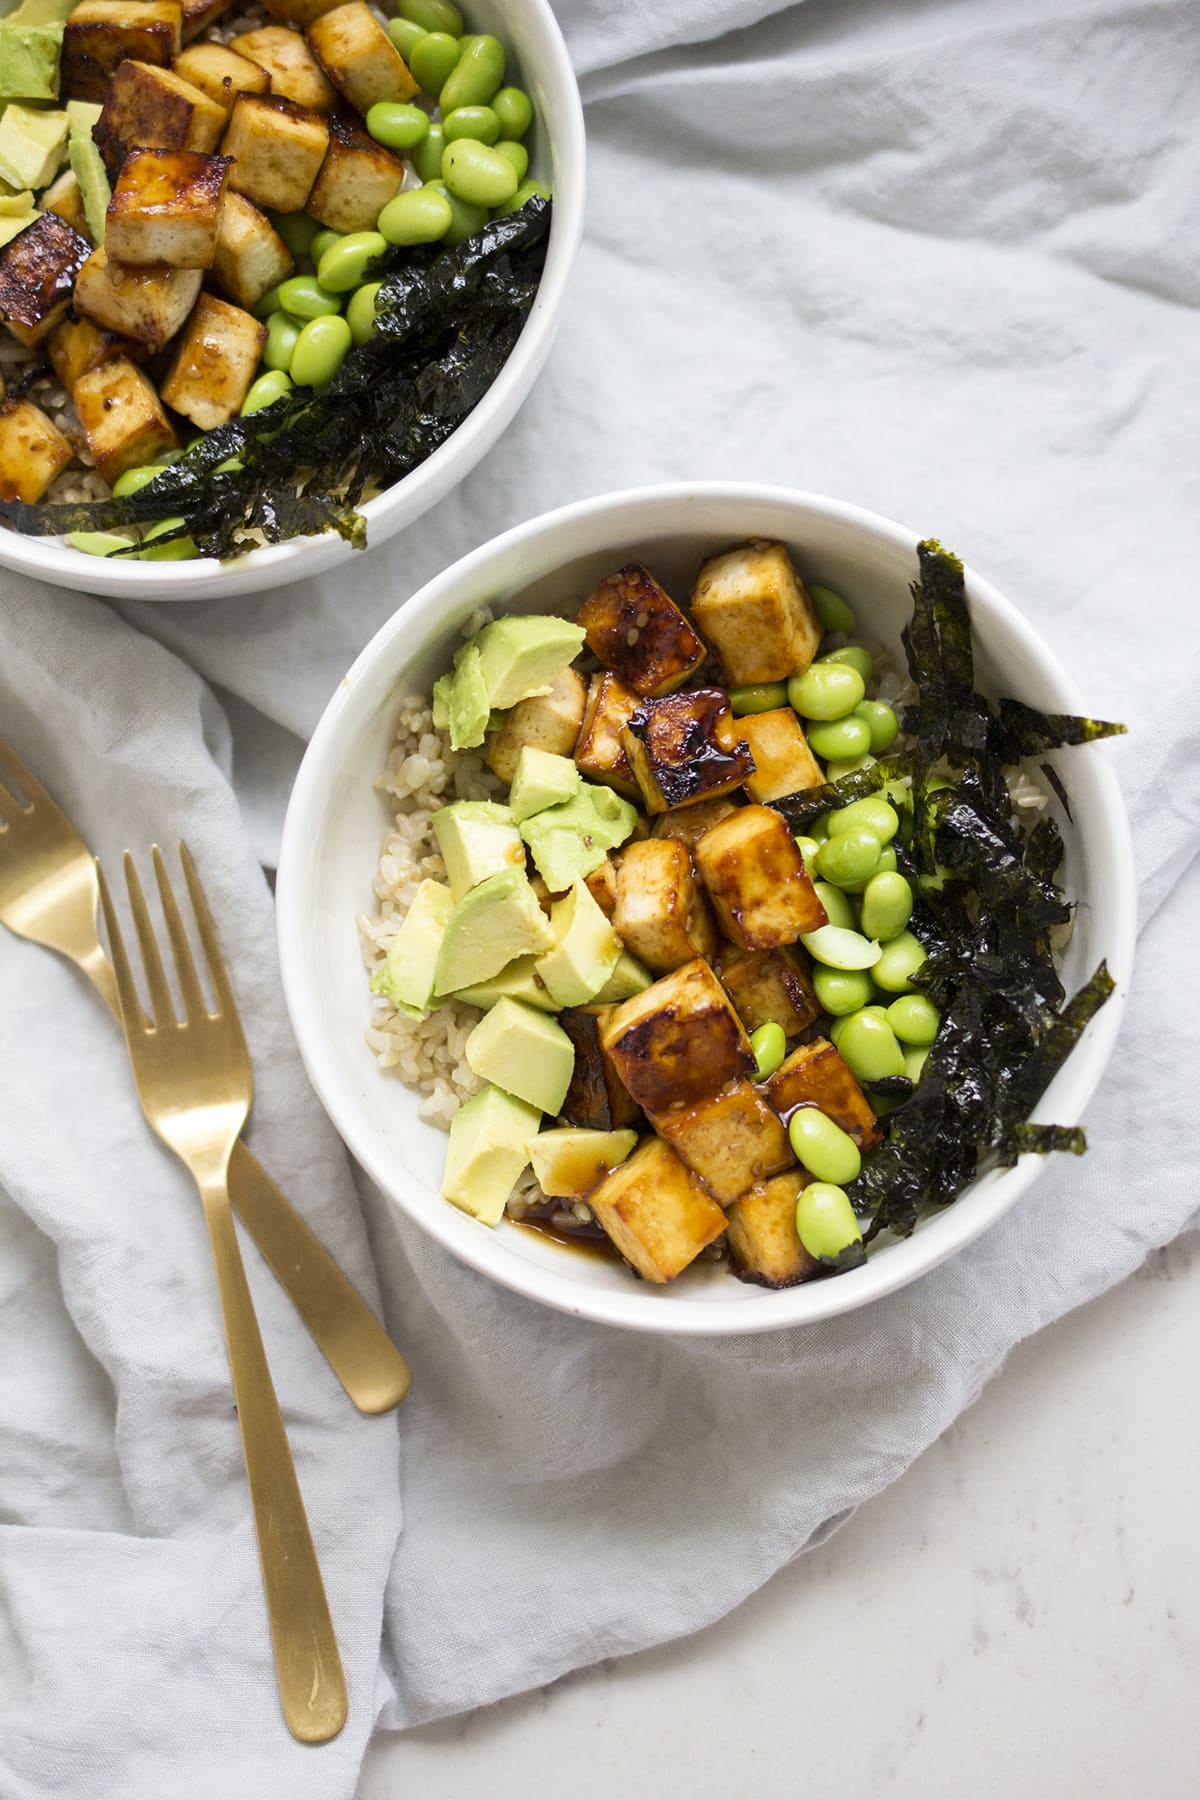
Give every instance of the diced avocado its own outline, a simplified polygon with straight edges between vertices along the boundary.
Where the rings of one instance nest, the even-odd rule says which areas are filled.
[[[447,871],[451,892],[456,903],[473,887],[508,867],[525,868],[525,848],[509,808],[499,803],[463,801],[451,804],[434,813],[432,825]]]
[[[618,1003],[642,993],[653,984],[654,976],[628,951],[623,951],[605,985],[594,997],[597,1005]]]
[[[558,1116],[572,1079],[575,1052],[571,1039],[555,1019],[514,999],[501,998],[469,1035],[465,1047],[466,1061],[474,1073],[542,1112]]]
[[[630,1129],[605,1131],[566,1127],[542,1131],[529,1142],[529,1155],[537,1181],[548,1198],[583,1198],[609,1173],[631,1154],[637,1143],[637,1132]]]
[[[494,1087],[487,1087],[463,1105],[453,1118],[441,1191],[445,1199],[488,1225],[498,1225],[513,1187],[528,1162],[528,1145],[540,1122],[539,1110]]]
[[[4,16],[3,24],[7,25],[36,26],[50,24],[63,24],[74,10],[79,0],[21,0],[21,4]]]
[[[584,628],[555,616],[526,615],[501,618],[484,627],[472,641],[479,651],[484,681],[492,708],[507,708],[526,698],[549,693],[556,679],[577,655],[584,640]]]
[[[557,1006],[536,974],[536,956],[528,955],[516,960],[494,977],[457,992],[451,997],[487,1011],[502,998],[509,997],[548,1012],[558,1011]]]
[[[26,23],[10,17],[0,21],[0,99],[44,100],[57,98],[59,89],[59,61],[63,36],[63,25],[51,23]]]
[[[523,870],[511,866],[471,889],[455,906],[441,943],[435,973],[435,993],[449,995],[497,975],[518,957],[551,949],[554,933]]]
[[[14,103],[6,106],[0,119],[0,176],[15,188],[39,190],[52,180],[63,159],[68,133],[68,119],[65,111],[37,110]]]
[[[69,99],[66,104],[70,139],[85,138],[90,141],[94,127],[102,115],[103,108],[100,104],[83,100]]]
[[[537,972],[551,997],[563,1008],[587,1005],[605,985],[623,953],[620,938],[582,880],[576,880],[570,893],[551,907],[551,923],[556,940],[553,948],[537,962]]]
[[[530,849],[535,865],[551,892],[564,893],[573,883],[601,865],[609,851],[624,842],[636,826],[637,815],[635,807],[608,788],[584,783],[571,799],[534,815],[520,825],[521,834]]]
[[[525,745],[520,750],[511,785],[509,803],[514,819],[519,823],[539,812],[570,799],[580,788],[582,779],[573,759]]]
[[[14,216],[23,218],[36,215],[36,208],[32,191],[26,190],[16,194],[0,196],[0,217]]]
[[[35,212],[21,215],[0,214],[0,247],[9,242],[36,221],[39,215]]]
[[[111,200],[111,188],[100,151],[90,136],[71,136],[69,149],[70,163],[79,185],[88,227],[94,244],[99,247],[104,241],[107,208]]]
[[[390,999],[399,1011],[411,1017],[424,1018],[430,1009],[437,955],[454,903],[450,888],[431,880],[421,882],[382,966],[371,979],[371,991]]]
[[[435,683],[433,701],[434,724],[440,729],[449,729],[452,748],[458,750],[476,747],[483,743],[490,717],[488,695],[480,668],[480,654],[475,639],[461,646],[455,654],[452,670]]]

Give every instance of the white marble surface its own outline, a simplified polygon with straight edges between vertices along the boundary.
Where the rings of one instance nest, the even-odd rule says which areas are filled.
[[[693,1639],[591,1669],[488,1710],[375,1743],[363,1773],[358,1800],[532,1800],[565,1793],[575,1800],[651,1795],[657,1800],[747,1800],[804,1793],[818,1800],[1015,1800],[1193,1800],[1200,1788],[1200,1460],[1193,1394],[1200,1361],[1200,1236],[1193,1234],[1152,1258],[1133,1280],[1022,1346],[979,1402],[904,1477],[821,1548],[792,1566],[717,1626]]]

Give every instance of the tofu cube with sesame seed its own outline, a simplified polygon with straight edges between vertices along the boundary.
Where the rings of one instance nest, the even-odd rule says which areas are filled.
[[[714,906],[722,933],[742,949],[772,949],[794,943],[799,937],[828,923],[828,917],[808,875],[800,849],[780,814],[765,806],[753,805],[742,807],[704,834],[695,847],[696,865]]]
[[[753,1084],[738,1078],[712,1097],[651,1115],[651,1123],[721,1205],[730,1205],[757,1183],[782,1172],[795,1162],[784,1123]]]
[[[221,107],[227,115],[231,113],[238,94],[242,92],[262,94],[271,92],[271,78],[266,69],[224,45],[206,42],[189,47],[174,61],[175,72]]]
[[[588,1201],[594,1216],[624,1258],[646,1281],[662,1285],[674,1279],[725,1231],[725,1214],[662,1138],[649,1138],[590,1192]]]
[[[326,227],[344,233],[374,229],[380,211],[401,189],[405,173],[403,161],[374,140],[350,118],[335,115],[330,121],[328,150],[307,202],[306,211]]]
[[[714,961],[714,969],[748,1033],[769,1022],[779,1023],[788,1038],[796,1037],[814,1021],[821,1010],[812,985],[808,959],[795,945],[771,950],[745,950],[731,944],[723,944]]]
[[[727,695],[717,688],[700,688],[642,702],[621,729],[620,738],[648,813],[654,815],[733,792],[754,773],[754,759],[731,711]]]
[[[750,746],[756,768],[746,779],[746,788],[752,799],[765,803],[824,783],[825,776],[810,750],[799,720],[790,706],[744,717],[739,720],[739,727]]]
[[[264,213],[245,197],[228,188],[220,215],[212,277],[230,299],[243,308],[252,309],[264,294],[291,274],[295,265],[291,253]]]
[[[258,205],[286,213],[304,209],[329,147],[329,126],[324,116],[273,95],[242,94],[237,98],[221,147],[222,154],[235,159],[229,185]]]
[[[862,1151],[871,1150],[880,1140],[875,1114],[860,1085],[834,1045],[826,1039],[818,1038],[794,1050],[766,1084],[770,1104],[785,1119],[801,1105],[815,1105],[852,1138]]]
[[[310,46],[332,83],[357,111],[365,115],[372,105],[382,101],[410,101],[418,92],[418,86],[381,23],[362,0],[351,0],[311,21],[304,30]]]
[[[77,277],[74,295],[74,310],[98,324],[156,351],[164,347],[187,318],[199,293],[203,278],[201,270],[175,269],[159,264],[139,269],[112,262],[102,245],[86,260]]]
[[[62,387],[70,394],[81,376],[104,363],[125,355],[134,360],[146,354],[144,348],[111,331],[103,330],[89,320],[68,315],[58,327],[47,344],[47,351],[51,364]]]
[[[29,348],[35,348],[52,335],[70,309],[73,289],[89,257],[89,243],[56,213],[47,211],[0,248],[0,314],[12,335]]]
[[[588,646],[603,666],[611,671],[632,691],[642,697],[659,697],[680,688],[705,659],[706,647],[662,587],[642,564],[633,561],[601,582],[580,609],[576,621],[586,629]]]
[[[796,1209],[800,1194],[812,1178],[806,1172],[796,1167],[750,1189],[727,1211],[727,1230],[731,1272],[743,1281],[773,1289],[789,1288],[814,1277],[820,1264],[805,1249],[796,1231]]]
[[[226,125],[226,110],[172,70],[155,68],[136,60],[127,60],[119,65],[105,95],[101,116],[93,130],[93,138],[100,149],[111,179],[116,180],[129,147],[189,150],[208,155],[216,150]]]
[[[103,103],[116,68],[131,57],[151,66],[169,67],[182,45],[182,11],[178,0],[80,0],[64,22],[60,68],[60,90],[63,97]]]
[[[675,838],[649,838],[626,846],[616,872],[616,902],[613,925],[629,951],[656,973],[667,973],[699,956],[710,957],[718,944],[715,924],[705,896],[696,879],[689,847]]]
[[[332,112],[339,103],[338,94],[325,75],[302,34],[285,26],[273,25],[230,39],[230,49],[260,66],[270,77],[271,92],[312,110],[324,113]]]
[[[603,672],[592,677],[574,753],[577,768],[589,779],[608,786],[630,799],[640,799],[640,791],[621,738],[621,732],[640,704],[639,699],[612,674]]]
[[[11,398],[0,402],[0,499],[33,504],[39,501],[56,478],[74,457],[74,448],[43,410],[28,400]]]
[[[631,1097],[649,1113],[664,1113],[671,1107],[711,1097],[734,1078],[752,1076],[756,1066],[745,1031],[720,983],[705,960],[697,959],[657,980],[640,994],[610,1009],[601,1024],[601,1041]]]
[[[248,312],[203,292],[178,342],[174,360],[160,392],[168,405],[205,431],[226,423],[238,413],[256,373],[268,330]]]
[[[72,398],[96,468],[111,487],[127,469],[148,465],[165,452],[176,447],[177,440],[152,383],[132,361],[121,357],[87,372],[77,381]]]
[[[698,628],[718,655],[729,686],[781,681],[808,668],[820,642],[823,629],[783,543],[756,540],[708,559],[700,568],[690,607]]]
[[[106,217],[105,246],[111,261],[132,267],[167,264],[177,269],[208,269],[214,261],[220,215],[230,164],[227,158],[177,150],[144,149],[130,148],[114,188]]]

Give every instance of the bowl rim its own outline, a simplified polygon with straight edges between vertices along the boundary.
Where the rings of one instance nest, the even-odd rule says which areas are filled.
[[[398,684],[406,661],[398,644],[422,638],[426,623],[437,618],[446,592],[479,578],[493,562],[548,532],[637,508],[645,512],[692,502],[772,505],[825,517],[912,555],[923,534],[854,504],[805,490],[748,482],[705,481],[632,488],[595,496],[543,513],[493,538],[440,571],[390,617],[361,651],[328,703],[306,749],[287,809],[276,881],[277,932],[285,999],[300,1053],[315,1092],[353,1157],[382,1191],[457,1259],[516,1293],[569,1315],[625,1329],[679,1336],[737,1336],[816,1323],[874,1302],[924,1276],[985,1232],[1016,1204],[1046,1166],[1046,1158],[1026,1153],[1011,1169],[990,1171],[971,1186],[971,1206],[952,1205],[912,1236],[838,1278],[763,1293],[753,1304],[678,1296],[669,1307],[646,1306],[641,1284],[631,1281],[629,1294],[579,1285],[568,1275],[515,1256],[494,1257],[495,1236],[487,1231],[457,1235],[455,1208],[422,1210],[424,1186],[394,1161],[356,1114],[354,1084],[335,1045],[321,1032],[317,999],[297,980],[308,925],[305,847],[318,841],[327,763],[362,676],[389,658]],[[1086,749],[1111,831],[1112,940],[1106,957],[1117,986],[1089,1026],[1085,1056],[1080,1045],[1054,1079],[1066,1086],[1054,1103],[1057,1122],[1075,1125],[1100,1081],[1120,1029],[1132,968],[1136,935],[1136,884],[1128,815],[1114,769],[1094,746]],[[969,599],[996,614],[1034,662],[1058,683],[1072,711],[1085,710],[1075,683],[1024,615],[969,564],[964,567]]]
[[[540,79],[554,84],[563,103],[559,131],[551,148],[554,161],[554,202],[545,263],[535,299],[518,339],[497,377],[472,411],[440,446],[409,474],[360,506],[369,534],[365,550],[355,550],[333,530],[258,548],[221,564],[209,558],[169,563],[110,562],[78,551],[59,539],[24,535],[0,524],[0,565],[61,587],[136,600],[170,602],[255,592],[304,580],[369,553],[428,511],[464,479],[501,436],[533,388],[557,330],[583,230],[586,184],[586,137],[582,101],[570,54],[550,0],[529,0],[549,60]]]

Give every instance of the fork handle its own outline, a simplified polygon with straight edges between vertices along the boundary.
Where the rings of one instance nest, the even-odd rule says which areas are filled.
[[[215,1175],[198,1179],[213,1252],[244,1458],[253,1511],[281,1702],[289,1731],[302,1742],[321,1743],[335,1737],[346,1721],[348,1705],[344,1675],[318,1562],[247,1282],[224,1180]]]

